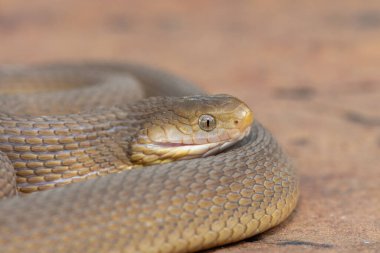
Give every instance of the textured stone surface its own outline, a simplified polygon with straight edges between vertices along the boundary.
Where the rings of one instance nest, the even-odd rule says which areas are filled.
[[[75,60],[104,60],[133,61],[160,66],[194,81],[212,93],[227,93],[238,96],[251,106],[262,123],[272,130],[298,166],[301,177],[301,200],[296,211],[288,221],[277,228],[243,242],[211,251],[216,252],[299,252],[330,251],[375,252],[380,250],[380,77],[380,3],[376,1],[259,1],[190,1],[179,3],[168,1],[158,1],[148,5],[138,1],[59,1],[37,0],[29,3],[21,0],[1,0],[0,5],[0,63],[30,63]]]

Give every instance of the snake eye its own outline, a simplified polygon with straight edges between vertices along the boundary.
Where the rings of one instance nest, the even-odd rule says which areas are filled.
[[[212,131],[216,126],[216,121],[214,117],[210,115],[204,114],[199,117],[199,122],[198,120],[199,126],[200,128],[205,131]]]

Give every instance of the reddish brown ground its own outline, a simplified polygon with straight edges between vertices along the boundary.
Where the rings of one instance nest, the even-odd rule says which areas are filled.
[[[348,252],[380,252],[380,1],[341,1],[304,1],[300,0],[278,1],[152,1],[148,4],[144,1],[67,0],[63,1],[39,0],[30,1],[18,0],[0,0],[0,63],[32,63],[52,61],[81,60],[133,61],[159,66],[192,80],[212,93],[228,93],[243,98],[254,110],[257,117],[274,133],[297,164],[301,178],[301,199],[296,211],[286,223],[261,235],[233,245],[210,251],[215,252]]]

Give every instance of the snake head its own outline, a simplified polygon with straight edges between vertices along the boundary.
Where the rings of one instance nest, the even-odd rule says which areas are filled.
[[[222,94],[223,95],[203,96],[192,96],[172,99],[170,103],[158,113],[152,114],[143,125],[143,127],[138,132],[131,144],[131,161],[135,164],[147,165],[208,156],[215,154],[231,146],[242,139],[249,134],[253,118],[253,113],[245,103],[234,97]]]

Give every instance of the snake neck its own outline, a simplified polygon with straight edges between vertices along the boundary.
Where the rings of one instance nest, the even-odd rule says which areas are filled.
[[[171,104],[170,99],[164,98],[148,98],[136,104],[129,104],[107,108],[98,108],[91,111],[74,114],[50,115],[28,115],[12,114],[0,112],[0,149],[9,159],[15,169],[17,185],[20,192],[27,193],[55,188],[66,185],[70,183],[83,181],[90,178],[121,171],[135,167],[130,158],[130,141],[135,138],[142,126],[158,112],[170,108]]]

